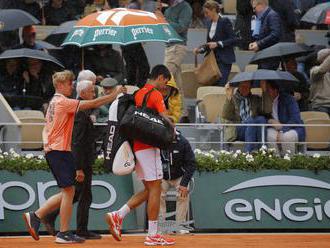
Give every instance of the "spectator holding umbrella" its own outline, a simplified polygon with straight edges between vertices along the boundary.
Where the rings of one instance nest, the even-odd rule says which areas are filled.
[[[234,34],[232,25],[229,19],[221,16],[220,13],[220,4],[213,0],[208,0],[203,7],[205,15],[211,22],[209,23],[208,28],[207,42],[206,45],[194,50],[195,53],[200,52],[207,52],[211,50],[214,51],[219,69],[221,71],[222,77],[215,83],[219,86],[223,86],[227,83],[228,77],[230,73],[233,61],[235,62],[234,46],[238,40]]]
[[[249,50],[256,52],[262,50],[275,44],[279,42],[282,35],[281,20],[278,14],[272,9],[268,5],[268,0],[252,0],[251,2],[253,9],[256,14],[256,18],[251,20],[251,29],[253,30],[252,35],[254,42],[249,44]],[[259,69],[277,69],[280,63],[276,63],[270,62],[272,63],[263,63],[259,64]]]

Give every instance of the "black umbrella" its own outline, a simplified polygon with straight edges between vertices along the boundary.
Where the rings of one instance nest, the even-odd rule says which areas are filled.
[[[318,24],[330,24],[330,2],[325,3],[319,4],[308,10],[305,14],[301,19],[301,21],[309,23]]]
[[[251,58],[250,63],[257,64],[263,62],[268,62],[271,60],[278,60],[283,62],[284,61],[289,58],[295,58],[303,56],[308,54],[314,50],[310,48],[310,47],[304,44],[301,44],[289,42],[281,42],[262,50],[258,52]]]
[[[4,10],[0,10],[0,32],[5,31],[9,31],[17,29],[21,27],[26,26],[37,24],[40,22],[35,18],[35,17],[28,13],[22,10],[16,9],[6,9]]]
[[[291,73],[284,71],[278,71],[261,69],[253,72],[243,72],[239,73],[229,82],[231,86],[236,87],[238,86],[240,82],[249,81],[255,81],[253,85],[255,87],[259,87],[259,82],[257,81],[264,80],[280,81],[293,82],[298,82],[298,81]]]
[[[59,47],[62,44],[66,37],[68,33],[72,30],[75,25],[77,21],[75,20],[71,21],[68,21],[63,23],[59,26],[54,29],[44,40],[54,45]]]
[[[12,49],[4,51],[1,55],[0,53],[0,60],[15,58],[33,58],[53,63],[63,68],[65,67],[57,60],[57,59],[45,52],[40,50],[34,50],[26,48],[21,48],[23,49]]]

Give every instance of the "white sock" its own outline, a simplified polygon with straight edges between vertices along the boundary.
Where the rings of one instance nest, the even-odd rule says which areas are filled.
[[[119,215],[121,218],[125,218],[125,217],[130,211],[130,209],[128,205],[126,204],[122,206],[118,211]]]
[[[158,223],[157,219],[156,221],[150,221],[149,219],[148,224],[148,236],[153,236],[157,234],[158,227]]]

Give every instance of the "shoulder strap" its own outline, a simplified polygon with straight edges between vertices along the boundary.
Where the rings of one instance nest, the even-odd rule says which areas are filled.
[[[149,98],[151,93],[156,89],[154,88],[152,88],[152,89],[148,91],[144,97],[141,107],[144,108],[146,108],[147,102]]]

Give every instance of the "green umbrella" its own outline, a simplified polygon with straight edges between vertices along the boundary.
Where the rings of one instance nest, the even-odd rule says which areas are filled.
[[[153,13],[144,11],[120,8],[94,13],[89,15],[77,22],[73,29],[67,36],[63,44],[61,45],[76,45],[80,47],[101,44],[116,44],[125,45],[150,41],[167,42],[175,42],[182,41],[178,34],[175,31],[166,21],[163,16],[159,16]]]

